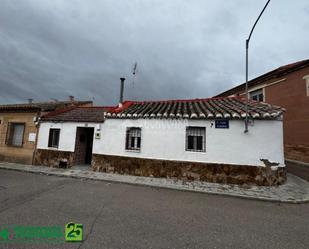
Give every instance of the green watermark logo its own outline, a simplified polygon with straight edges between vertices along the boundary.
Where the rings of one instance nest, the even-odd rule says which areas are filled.
[[[0,243],[53,243],[76,242],[81,242],[83,239],[83,225],[71,222],[63,226],[24,226],[16,225],[12,226],[0,227]]]
[[[83,239],[83,226],[82,224],[78,224],[71,222],[67,224],[66,223],[65,230],[65,238],[67,242],[81,242]]]
[[[6,228],[2,229],[4,230],[0,230],[0,241],[7,241],[9,238],[9,230]]]

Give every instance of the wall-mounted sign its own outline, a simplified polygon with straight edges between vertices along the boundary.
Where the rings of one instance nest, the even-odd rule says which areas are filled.
[[[229,127],[229,120],[221,119],[223,120],[215,120],[215,128],[219,128],[228,129]]]
[[[29,133],[28,140],[30,142],[35,142],[36,140],[36,133]]]

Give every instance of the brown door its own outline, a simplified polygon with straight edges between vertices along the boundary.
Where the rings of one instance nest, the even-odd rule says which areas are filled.
[[[94,128],[82,127],[77,127],[76,137],[75,152],[75,165],[91,164],[92,154],[93,136],[94,132]]]

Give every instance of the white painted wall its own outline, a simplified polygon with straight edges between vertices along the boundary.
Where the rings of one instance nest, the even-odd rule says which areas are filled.
[[[273,162],[278,162],[284,167],[283,140],[283,130],[282,121],[270,121],[254,120],[254,126],[249,126],[249,133],[244,134],[244,121],[230,120],[230,129],[215,129],[214,121],[192,120],[167,120],[145,119],[130,120],[118,119],[107,119],[101,126],[101,139],[94,139],[93,153],[100,154],[156,159],[217,163],[221,163],[243,165],[264,165],[259,159],[267,159]],[[55,150],[55,148],[48,148],[49,128],[60,128],[60,137],[58,150],[74,152],[77,127],[86,127],[86,123],[73,123],[69,122],[61,123],[43,122],[40,126],[37,148],[42,149],[50,149]],[[206,152],[190,152],[185,150],[185,146],[186,126],[202,126],[206,127]],[[127,151],[125,149],[126,127],[142,127],[141,152]],[[88,123],[88,127],[95,127],[95,133],[100,124]]]
[[[191,120],[181,120],[183,121],[171,120],[141,119],[134,120],[114,119],[107,119],[102,126],[102,134],[100,140],[94,140],[93,153],[100,154],[135,157],[157,159],[203,162],[216,163],[222,163],[244,165],[264,165],[259,159],[267,159],[273,162],[279,162],[284,167],[283,141],[283,130],[282,121],[254,120],[254,126],[249,126],[249,133],[244,134],[244,122],[237,120],[230,120],[230,129],[216,129],[213,121]],[[190,152],[185,150],[185,144],[186,126],[206,126],[206,152]],[[142,127],[141,150],[140,152],[125,151],[125,139],[127,127]]]
[[[77,127],[98,127],[99,125],[100,124],[90,123],[66,122],[62,123],[44,122],[43,121],[40,125],[37,147],[39,149],[43,149],[58,150],[65,151],[74,152],[75,148],[75,144]],[[49,132],[50,128],[60,128],[59,147],[57,148],[49,148],[48,146],[48,142]]]

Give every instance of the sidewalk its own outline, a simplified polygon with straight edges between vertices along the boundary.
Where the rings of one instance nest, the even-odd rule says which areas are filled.
[[[75,169],[61,169],[42,166],[36,166],[7,163],[0,163],[0,169],[14,170],[19,171],[42,174],[83,179],[106,181],[139,185],[172,189],[177,190],[188,191],[221,195],[232,196],[244,198],[287,203],[302,203],[309,202],[309,183],[306,181],[298,177],[288,173],[288,179],[286,184],[277,187],[245,186],[241,186],[230,184],[223,184],[203,182],[193,181],[195,182],[186,182],[179,180],[160,178],[141,177],[128,175],[110,174],[98,172],[94,172],[89,170]]]

